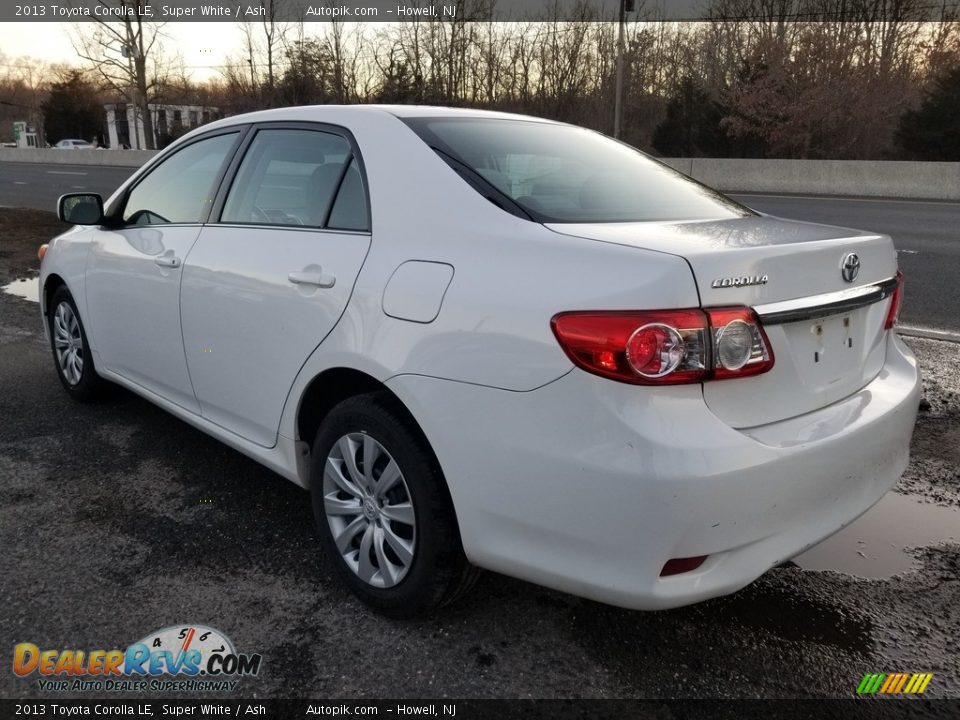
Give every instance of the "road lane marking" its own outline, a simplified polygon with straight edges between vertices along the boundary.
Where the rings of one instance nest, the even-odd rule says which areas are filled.
[[[944,205],[948,206],[960,204],[954,200],[934,200],[877,198],[809,195],[781,195],[730,191],[725,194],[735,197],[747,197],[800,200],[811,200],[829,202],[837,201],[894,204],[915,204]]]
[[[29,183],[22,181],[14,181],[14,184],[21,185],[26,185]]]
[[[85,172],[65,171],[50,171],[46,171],[47,174],[70,175],[76,175],[85,176],[89,173]]]

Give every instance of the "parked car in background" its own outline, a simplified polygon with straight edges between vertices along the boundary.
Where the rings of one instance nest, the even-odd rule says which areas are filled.
[[[56,143],[53,147],[55,149],[94,149],[96,146],[87,141],[79,139],[63,139]]]
[[[670,608],[732,592],[847,525],[889,491],[906,467],[921,385],[917,364],[894,330],[903,291],[893,243],[884,235],[762,216],[619,142],[585,129],[529,117],[439,108],[326,106],[271,110],[219,120],[185,135],[141,169],[105,203],[95,194],[62,196],[58,214],[77,226],[50,242],[40,265],[41,309],[59,379],[70,396],[88,401],[112,380],[311,491],[317,525],[328,555],[354,594],[381,612],[401,617],[426,612],[461,595],[482,567],[604,602],[639,609]]]

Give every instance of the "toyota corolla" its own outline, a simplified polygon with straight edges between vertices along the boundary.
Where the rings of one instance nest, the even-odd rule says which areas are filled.
[[[916,362],[894,330],[903,291],[893,243],[883,235],[760,215],[621,143],[582,128],[522,116],[440,108],[331,106],[271,110],[222,120],[192,131],[139,170],[106,202],[91,193],[62,196],[58,214],[75,226],[43,248],[41,310],[61,383],[81,402],[95,398],[107,382],[124,386],[310,491],[324,549],[353,593],[381,612],[401,617],[429,611],[463,594],[481,567],[615,605],[641,609],[670,608],[735,591],[848,524],[890,490],[905,468],[921,388]]]

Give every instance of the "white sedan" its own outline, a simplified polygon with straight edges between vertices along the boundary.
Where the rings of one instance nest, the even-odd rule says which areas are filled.
[[[649,610],[680,606],[734,591],[848,524],[890,490],[905,468],[921,387],[916,362],[894,331],[902,291],[893,244],[887,236],[761,216],[621,143],[582,128],[527,117],[439,108],[329,106],[272,110],[220,120],[189,133],[141,169],[107,201],[83,193],[61,197],[58,213],[75,227],[48,244],[40,277],[42,311],[61,383],[78,400],[92,399],[108,380],[131,390],[310,491],[326,553],[355,594],[381,612],[401,617],[426,612],[461,595],[481,567],[619,606]]]
[[[87,141],[79,139],[63,139],[54,145],[52,149],[64,149],[68,150],[87,149],[94,149],[95,147],[93,144]]]

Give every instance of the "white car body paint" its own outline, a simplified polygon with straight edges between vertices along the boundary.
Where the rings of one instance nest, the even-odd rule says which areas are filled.
[[[382,304],[383,312],[392,318],[422,323],[431,323],[439,314],[444,296],[454,276],[454,267],[446,263],[415,261],[407,261],[400,265],[390,278],[384,290]]]
[[[180,304],[182,269],[158,266],[155,260],[167,254],[180,259],[187,257],[200,234],[200,227],[195,225],[160,225],[116,230],[96,230],[92,234],[87,262],[86,326],[94,338],[89,340],[102,359],[99,366],[153,392],[158,393],[189,412],[198,413],[199,408],[190,380],[181,337]]]
[[[197,400],[205,418],[263,447],[275,446],[281,413],[289,389],[305,360],[339,321],[371,242],[368,234],[262,227],[206,226],[183,269],[180,303],[185,354]],[[290,284],[287,276],[292,272],[327,274],[335,280],[332,288]],[[238,378],[252,379],[241,390]]]
[[[325,370],[350,367],[384,384],[407,406],[435,451],[451,491],[466,554],[475,564],[590,598],[633,608],[666,608],[733,591],[849,523],[891,488],[905,467],[920,391],[919,371],[908,349],[882,325],[890,299],[849,314],[856,333],[844,336],[842,318],[825,318],[820,336],[812,323],[766,327],[777,360],[771,372],[751,378],[662,387],[625,385],[576,369],[551,332],[550,319],[560,311],[672,308],[768,303],[841,290],[838,262],[851,247],[863,257],[863,283],[889,278],[897,268],[890,238],[768,218],[682,223],[540,224],[505,213],[461,180],[398,116],[511,117],[471,110],[331,106],[271,110],[214,122],[184,137],[133,176],[132,184],[185,142],[219,127],[280,121],[319,122],[349,129],[362,155],[371,212],[371,233],[221,225],[161,226],[116,230],[76,227],[52,241],[41,267],[41,289],[54,274],[65,282],[77,302],[100,373],[306,488],[310,438],[298,437],[298,415],[306,388]],[[696,571],[660,578],[665,560],[709,554]],[[712,289],[713,278],[768,274],[767,284]],[[296,271],[335,278],[333,285],[310,290],[287,280]],[[156,240],[183,260],[179,268],[159,268]],[[819,347],[828,352],[820,369],[801,358]],[[105,205],[110,208],[123,194],[122,187]]]

